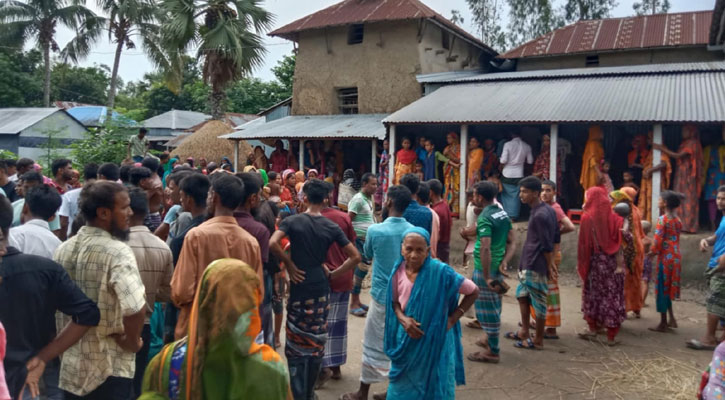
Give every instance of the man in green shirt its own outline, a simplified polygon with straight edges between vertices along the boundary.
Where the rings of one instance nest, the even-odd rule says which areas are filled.
[[[128,148],[128,154],[129,158],[132,158],[134,162],[142,162],[147,153],[149,148],[149,141],[146,137],[147,131],[145,128],[140,128],[138,134],[133,136],[129,139]]]
[[[361,191],[355,194],[348,204],[348,214],[352,222],[352,225],[357,237],[355,243],[360,253],[364,254],[363,248],[368,228],[375,223],[374,216],[374,203],[372,197],[377,190],[377,178],[374,174],[366,173],[361,177]],[[370,267],[370,260],[363,256],[361,263],[355,268],[352,293],[350,305],[350,314],[361,317],[366,316],[368,306],[361,303],[360,298],[360,294],[362,286],[362,282],[367,274]]]
[[[477,240],[474,250],[474,265],[473,280],[479,288],[479,296],[475,303],[476,317],[487,336],[479,340],[476,344],[486,349],[469,355],[468,359],[472,361],[498,363],[500,359],[499,352],[499,335],[502,306],[501,302],[503,277],[501,273],[509,262],[514,252],[514,233],[511,222],[506,212],[493,203],[495,197],[498,193],[498,188],[494,183],[487,181],[481,181],[474,186],[474,204],[483,209],[477,220],[476,233]]]

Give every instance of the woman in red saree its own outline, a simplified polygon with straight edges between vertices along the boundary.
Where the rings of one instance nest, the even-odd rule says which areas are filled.
[[[673,152],[663,145],[657,144],[652,146],[678,161],[675,175],[674,186],[674,191],[684,194],[685,198],[680,207],[680,218],[682,222],[682,230],[689,233],[697,233],[699,226],[699,199],[702,189],[702,184],[704,175],[703,160],[703,152],[697,128],[695,125],[688,124],[683,127],[682,134],[682,142],[679,148],[678,152]]]
[[[411,149],[411,139],[404,137],[401,143],[402,148],[396,153],[395,162],[395,171],[393,184],[397,185],[402,177],[406,174],[414,172],[416,160],[418,159],[415,151]]]
[[[587,322],[589,330],[578,335],[584,339],[594,339],[600,329],[607,328],[608,345],[612,346],[618,343],[615,338],[622,323],[626,318],[624,295],[624,271],[621,264],[621,251],[623,219],[613,212],[606,190],[598,185],[588,189],[585,194],[584,213],[581,220],[578,247],[578,257],[577,270],[583,282],[582,289],[582,311]]]

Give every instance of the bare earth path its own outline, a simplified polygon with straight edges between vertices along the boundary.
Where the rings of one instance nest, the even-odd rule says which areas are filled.
[[[701,337],[705,321],[705,307],[692,300],[675,302],[674,309],[680,327],[672,333],[658,333],[647,331],[648,327],[656,325],[660,318],[654,309],[652,292],[648,300],[649,306],[643,310],[641,319],[632,318],[625,321],[618,337],[623,342],[619,346],[611,348],[597,342],[590,342],[578,338],[576,333],[584,329],[585,325],[580,312],[581,289],[573,284],[574,280],[569,277],[570,284],[560,286],[562,302],[562,327],[559,331],[560,340],[546,340],[544,351],[515,349],[509,340],[501,339],[501,363],[496,366],[465,361],[467,385],[458,387],[457,399],[694,399],[696,394],[696,384],[711,358],[712,352],[688,350],[685,346],[686,339]],[[330,381],[316,393],[321,400],[337,399],[342,393],[358,390],[364,318],[349,316],[348,361],[342,368],[343,378],[339,381]],[[520,317],[512,289],[504,298],[502,332],[515,330]],[[478,350],[474,343],[481,332],[463,327],[464,354]],[[702,299],[695,291],[682,293],[685,299]],[[378,393],[385,390],[386,383],[372,386],[372,392]],[[515,288],[516,281],[508,280],[509,285]],[[364,291],[363,300],[368,301],[369,295]]]

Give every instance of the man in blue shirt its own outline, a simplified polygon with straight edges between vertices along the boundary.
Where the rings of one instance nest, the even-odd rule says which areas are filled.
[[[364,249],[365,256],[373,259],[371,300],[365,326],[363,347],[360,389],[356,392],[345,394],[343,398],[362,400],[367,399],[369,390],[371,384],[381,382],[387,379],[387,374],[390,368],[390,361],[384,352],[385,308],[388,284],[396,263],[400,258],[403,233],[413,226],[402,217],[405,210],[414,202],[410,190],[404,186],[396,185],[388,190],[385,206],[388,212],[388,217],[384,222],[372,225],[368,229]]]
[[[432,234],[432,220],[433,222],[432,210],[424,206],[420,205],[417,201],[417,195],[420,185],[420,179],[414,174],[406,174],[400,179],[400,184],[408,188],[412,194],[413,199],[403,213],[402,217],[411,224],[425,229]]]
[[[698,350],[714,350],[719,342],[716,338],[716,329],[719,321],[725,318],[725,256],[725,212],[725,186],[720,186],[717,194],[716,201],[718,208],[724,215],[717,230],[714,235],[701,240],[700,245],[700,251],[705,252],[712,246],[712,256],[709,262],[706,274],[709,278],[709,291],[706,303],[707,317],[707,330],[705,335],[702,340],[692,339],[686,343],[688,347]]]

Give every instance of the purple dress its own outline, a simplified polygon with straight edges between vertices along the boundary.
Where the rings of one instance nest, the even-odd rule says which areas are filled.
[[[592,255],[589,272],[582,290],[582,310],[585,320],[598,326],[609,328],[618,328],[626,318],[624,294],[624,287],[625,273],[615,273],[617,266],[616,255],[608,255],[600,252]]]

